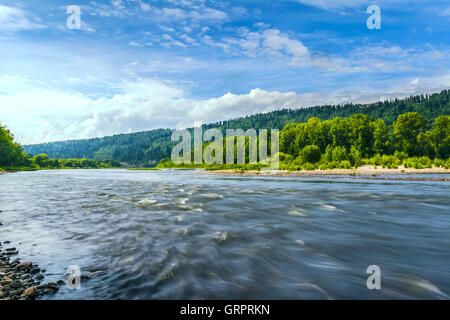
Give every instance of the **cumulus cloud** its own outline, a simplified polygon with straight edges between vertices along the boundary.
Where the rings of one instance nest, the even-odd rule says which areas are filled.
[[[227,53],[255,58],[265,57],[279,61],[293,67],[312,67],[334,72],[389,72],[410,70],[423,63],[443,59],[448,56],[446,52],[442,52],[431,47],[418,48],[404,48],[386,43],[367,44],[340,55],[314,51],[304,45],[301,40],[295,38],[295,35],[278,30],[265,25],[257,24],[257,31],[251,31],[245,28],[239,30],[239,36],[225,38],[217,41],[208,35],[203,37],[203,43],[210,46],[221,48]]]
[[[9,107],[2,111],[2,118],[13,130],[16,125],[22,129],[17,130],[19,141],[26,143],[93,137],[161,128],[182,128],[191,127],[197,121],[208,123],[286,108],[298,108],[328,104],[337,104],[349,102],[364,103],[406,96],[419,93],[437,91],[450,86],[450,74],[439,78],[429,79],[411,79],[403,85],[383,90],[370,90],[366,88],[349,88],[330,93],[316,92],[300,94],[293,92],[268,91],[256,88],[245,94],[227,93],[219,97],[207,99],[192,99],[184,89],[172,84],[145,78],[121,83],[116,86],[117,93],[111,96],[94,99],[77,92],[66,92],[37,84],[26,79],[9,76],[0,76],[0,85],[15,83],[13,87],[5,87],[9,94],[0,93],[0,105]]]

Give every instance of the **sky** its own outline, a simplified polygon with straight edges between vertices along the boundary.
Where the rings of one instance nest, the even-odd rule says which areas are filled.
[[[199,122],[207,123],[286,108],[299,108],[326,104],[365,103],[422,93],[438,92],[450,88],[450,4],[448,0],[333,0],[252,0],[228,1],[206,0],[107,0],[101,1],[67,0],[0,0],[0,122],[15,133],[16,140],[23,144],[87,138],[162,128],[187,128]],[[379,6],[381,19],[380,28],[369,28],[366,21],[373,15],[366,10],[372,5]],[[67,11],[68,6],[78,6],[80,10],[80,26],[73,28],[75,21]]]

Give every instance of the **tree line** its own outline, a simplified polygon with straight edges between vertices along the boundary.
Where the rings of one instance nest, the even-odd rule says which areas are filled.
[[[271,144],[270,139],[264,146],[268,151],[270,157],[278,156],[280,161],[280,169],[291,170],[331,169],[335,168],[346,169],[363,165],[372,165],[393,168],[400,166],[419,168],[428,168],[433,166],[450,168],[450,116],[438,116],[429,129],[425,117],[415,112],[410,112],[398,116],[397,120],[390,126],[382,119],[373,120],[370,116],[362,114],[356,114],[346,118],[336,117],[331,120],[322,120],[316,117],[311,118],[306,122],[289,124],[279,133],[279,155],[274,155],[270,149]],[[260,141],[258,137],[253,138],[246,136],[240,138],[243,150],[246,163],[237,164],[238,137],[225,137],[221,141],[203,143],[200,154],[204,154],[207,149],[213,157],[219,148],[223,154],[213,163],[208,163],[204,158],[202,164],[196,164],[191,162],[174,164],[170,159],[163,159],[157,168],[205,168],[210,170],[231,169],[256,170],[269,165],[270,161],[250,161],[250,146],[253,142],[254,160],[259,154]],[[234,146],[234,165],[225,164],[228,145]],[[193,159],[194,149],[188,158]]]
[[[22,170],[45,169],[84,168],[103,168],[120,167],[120,162],[116,160],[108,160],[102,161],[87,159],[50,159],[47,154],[34,155],[25,153],[21,145],[14,141],[14,136],[12,132],[4,126],[0,124],[0,168],[11,170]]]
[[[280,133],[280,159],[285,168],[344,168],[355,167],[365,164],[372,164],[390,167],[397,167],[402,164],[408,167],[429,167],[433,164],[444,167],[449,165],[450,149],[450,116],[444,115],[437,117],[429,130],[426,118],[418,113],[410,112],[398,116],[397,120],[390,126],[382,119],[373,120],[369,115],[356,114],[346,118],[337,117],[331,120],[323,121],[315,117],[311,118],[306,122],[287,125]]]
[[[281,130],[289,124],[306,122],[311,118],[317,118],[323,121],[333,119],[337,117],[345,118],[355,114],[367,115],[372,119],[383,119],[386,126],[391,126],[397,119],[399,115],[410,112],[416,112],[424,117],[426,129],[432,128],[434,119],[440,115],[450,115],[450,90],[445,90],[440,93],[428,95],[419,95],[406,98],[368,104],[347,104],[335,106],[321,106],[298,109],[284,109],[268,113],[260,114],[203,125],[203,130],[217,128],[225,134],[226,129],[277,129]],[[25,152],[37,155],[45,153],[51,158],[67,159],[74,158],[85,158],[99,160],[116,160],[126,165],[137,167],[154,167],[161,159],[170,157],[171,151],[175,144],[171,140],[172,129],[158,129],[149,131],[127,134],[121,134],[108,137],[80,140],[75,140],[25,146]]]

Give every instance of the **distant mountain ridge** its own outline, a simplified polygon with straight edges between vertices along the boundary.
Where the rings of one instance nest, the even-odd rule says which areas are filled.
[[[337,117],[346,117],[356,114],[365,114],[370,116],[374,119],[383,118],[387,124],[392,124],[400,114],[408,112],[417,112],[425,117],[430,125],[435,118],[441,115],[450,115],[450,89],[442,92],[428,95],[415,95],[407,98],[369,104],[347,104],[339,106],[322,106],[299,109],[284,109],[263,114],[257,114],[236,119],[208,124],[203,126],[204,130],[211,128],[217,128],[223,131],[227,129],[241,129],[246,130],[250,128],[259,129],[283,129],[286,124],[293,123],[305,122],[312,117],[317,117],[324,121]],[[174,144],[171,140],[172,129],[157,129],[148,131],[97,138],[55,142],[24,146],[24,152],[32,154],[46,154],[51,158],[63,159],[78,158],[83,158],[99,160],[116,160],[133,166],[150,167],[156,165],[161,159],[170,157],[171,151]]]

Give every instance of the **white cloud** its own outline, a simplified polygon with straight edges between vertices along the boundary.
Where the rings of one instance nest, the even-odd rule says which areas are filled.
[[[274,28],[268,29],[268,25],[254,24],[258,28],[255,32],[244,28],[237,30],[238,36],[216,40],[209,36],[203,36],[203,43],[210,46],[222,48],[224,52],[236,55],[242,55],[252,58],[262,58],[266,57],[293,67],[312,67],[333,72],[392,72],[413,70],[424,64],[444,59],[448,56],[448,52],[443,52],[430,46],[425,46],[421,48],[404,48],[384,42],[372,44],[367,43],[362,47],[338,54],[331,54],[318,51],[314,51],[307,47],[291,33],[286,33]]]
[[[295,64],[304,63],[309,57],[309,50],[305,47],[301,41],[290,38],[287,34],[283,34],[280,30],[274,29],[267,29],[254,32],[248,32],[248,30],[243,30],[241,37],[229,38],[224,39],[222,45],[229,50],[231,46],[235,47],[232,49],[249,57],[266,56],[280,58],[284,57],[290,60],[290,63]],[[215,46],[218,46],[216,42]]]
[[[42,28],[45,27],[40,24],[32,21],[30,16],[31,15],[19,8],[5,6],[0,4],[0,30],[22,30]]]
[[[433,0],[378,0],[374,2],[373,0],[312,0],[297,0],[297,2],[305,4],[311,6],[318,7],[325,10],[333,10],[347,8],[358,8],[362,6],[368,6],[374,4],[383,5],[381,6],[389,7],[393,5],[399,5],[403,4],[405,5],[409,5],[413,3],[427,3],[425,2],[433,3]]]
[[[146,12],[151,10],[151,6],[147,4],[142,1],[139,1],[140,5],[142,11]]]
[[[336,0],[332,1],[326,0],[298,0],[298,2],[311,6],[320,7],[318,8],[327,9],[332,9],[350,7],[357,7],[370,2],[367,0]]]
[[[190,15],[194,21],[221,21],[226,20],[228,16],[225,12],[214,9],[208,8],[204,8],[204,9],[196,11],[192,11],[191,10]]]
[[[122,0],[112,0],[111,4],[107,4],[101,3],[94,1],[90,2],[90,5],[82,6],[82,12],[86,12],[91,15],[95,16],[106,17],[123,17],[131,14],[132,11],[126,6]]]
[[[256,88],[245,94],[228,93],[216,98],[204,99],[189,99],[185,90],[172,84],[144,78],[117,84],[117,94],[94,99],[77,92],[60,90],[22,78],[11,76],[0,76],[0,86],[8,93],[0,92],[1,119],[15,132],[22,143],[37,143],[37,142],[102,136],[131,131],[140,131],[164,127],[177,128],[191,127],[196,120],[206,123],[229,119],[262,112],[268,112],[282,108],[297,108],[327,104],[337,104],[349,102],[364,103],[427,92],[439,91],[450,86],[450,74],[437,78],[414,80],[395,87],[375,90],[371,88],[349,88],[327,93],[315,92],[300,94],[293,92],[268,91]]]
[[[159,27],[162,31],[167,32],[175,32],[175,29],[174,28],[161,25],[159,25]]]

